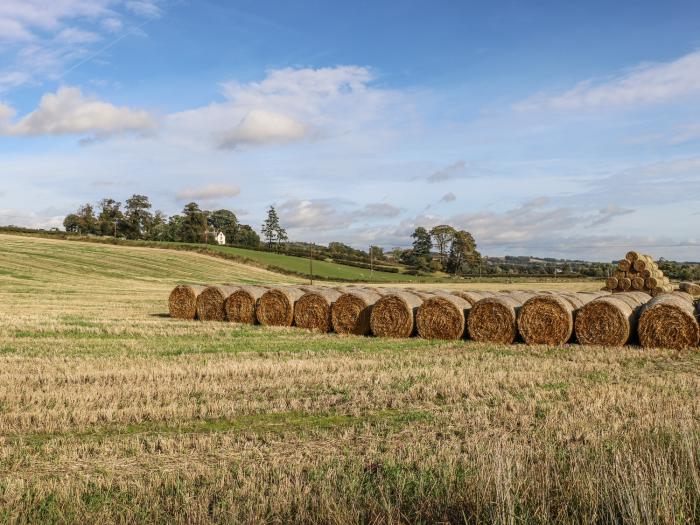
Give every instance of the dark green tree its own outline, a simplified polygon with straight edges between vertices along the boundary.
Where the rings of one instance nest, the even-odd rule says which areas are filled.
[[[80,207],[77,212],[78,220],[78,232],[84,235],[99,233],[98,223],[94,213],[94,209],[92,205],[88,203]]]
[[[216,232],[221,231],[226,235],[227,242],[231,243],[234,242],[239,226],[237,217],[232,211],[221,209],[210,213],[208,217],[208,225]]]
[[[465,269],[474,268],[478,266],[481,260],[481,256],[476,249],[476,243],[472,235],[468,231],[461,230],[454,233],[446,266],[447,273],[455,274],[463,272]]]
[[[206,242],[207,226],[207,215],[199,207],[197,203],[191,202],[184,207],[183,212],[180,235],[182,242],[198,243],[202,243]]]
[[[63,224],[66,232],[71,233],[78,233],[80,230],[80,217],[76,214],[70,214],[65,217]]]
[[[121,203],[110,198],[106,198],[101,200],[99,204],[98,227],[101,235],[107,236],[111,235],[116,237],[117,230],[120,222],[123,221],[124,217],[121,211]]]
[[[433,228],[429,232],[438,252],[439,265],[444,269],[446,260],[448,249],[455,234],[455,230],[452,226],[446,225],[440,225]]]
[[[287,234],[285,229],[281,225],[276,211],[274,206],[270,206],[267,212],[267,217],[261,228],[261,232],[266,240],[268,247],[272,247],[275,240],[278,244],[287,239]]]
[[[125,208],[124,217],[121,228],[124,235],[130,239],[140,239],[144,237],[148,229],[150,223],[152,219],[152,215],[149,210],[152,206],[147,196],[134,194],[131,198],[127,199]]]
[[[429,261],[431,255],[432,243],[430,233],[423,227],[417,227],[412,235],[413,240],[413,255],[418,258],[423,257]]]
[[[256,233],[252,227],[246,224],[247,225],[240,225],[233,239],[234,243],[238,245],[253,248],[259,247],[260,243],[260,236]]]

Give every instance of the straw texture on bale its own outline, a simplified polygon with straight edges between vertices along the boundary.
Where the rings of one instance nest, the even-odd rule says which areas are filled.
[[[370,315],[370,323],[372,332],[375,336],[383,337],[406,338],[412,336],[415,332],[415,321],[417,310],[422,305],[423,299],[417,295],[409,292],[396,292],[382,296],[375,304]]]
[[[374,305],[382,296],[376,290],[364,289],[358,289],[347,290],[335,301],[331,309],[331,316],[333,329],[336,333],[346,335],[367,335],[371,333],[370,318],[371,312]]]
[[[331,314],[333,305],[341,295],[340,291],[330,288],[320,288],[311,291],[307,291],[296,303],[294,311],[294,321],[296,326],[317,332],[326,333],[332,331],[332,318]]]
[[[689,282],[680,282],[679,289],[691,295],[696,298],[700,297],[700,284]]]
[[[416,321],[418,335],[426,339],[442,339],[449,340],[460,339],[465,336],[468,313],[471,306],[469,302],[456,295],[444,294],[436,294],[435,296],[425,299],[418,310]]]
[[[651,298],[648,294],[641,292],[629,292],[599,297],[585,305],[575,315],[575,333],[577,341],[581,344],[616,347],[620,347],[630,342],[634,334],[638,316],[641,308]]]
[[[261,325],[272,326],[292,326],[294,321],[294,308],[297,301],[303,296],[305,292],[299,288],[291,287],[276,287],[268,290],[263,294],[258,302],[256,313],[258,321]]]
[[[631,288],[634,290],[643,290],[645,286],[645,279],[639,276],[636,276],[631,279]]]
[[[211,321],[224,321],[226,317],[225,303],[229,296],[238,289],[238,287],[226,285],[214,285],[207,286],[197,298],[197,315],[200,320]]]
[[[451,292],[455,295],[465,300],[472,306],[478,301],[487,297],[491,297],[495,295],[493,292],[481,291],[460,291]]]
[[[645,305],[641,313],[638,326],[638,331],[640,342],[644,347],[683,349],[697,347],[700,340],[700,328],[696,319],[694,305],[685,298],[676,294],[664,294],[653,298]]]
[[[256,324],[257,321],[256,312],[258,301],[267,290],[267,287],[255,286],[241,286],[238,290],[234,291],[228,298],[225,305],[227,319],[231,322],[247,324]]]
[[[506,344],[512,344],[516,339],[518,334],[517,323],[518,313],[524,301],[530,299],[512,294],[501,294],[497,296],[484,298],[476,303],[470,310],[468,320],[468,330],[470,338],[480,342],[486,342]]]
[[[606,279],[606,288],[612,290],[616,289],[618,287],[619,281],[617,277],[610,277]]]
[[[204,291],[205,287],[196,285],[179,285],[174,288],[170,294],[168,303],[169,307],[169,313],[172,318],[192,320],[197,317],[197,297]]]
[[[619,286],[622,290],[627,291],[631,289],[632,283],[631,279],[626,277],[619,281]]]
[[[518,329],[524,341],[529,344],[538,344],[559,345],[567,343],[571,338],[574,332],[574,320],[575,312],[589,302],[601,296],[603,294],[587,294],[563,293],[561,294],[539,294],[527,300],[520,310],[518,318]]]
[[[619,270],[625,272],[629,272],[632,266],[631,262],[626,259],[622,259],[624,260],[619,261],[618,266]]]
[[[624,258],[632,264],[633,263],[639,258],[639,256],[638,252],[634,251],[629,251]]]

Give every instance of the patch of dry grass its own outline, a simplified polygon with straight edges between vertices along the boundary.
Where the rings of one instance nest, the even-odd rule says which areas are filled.
[[[700,477],[697,470],[700,439],[700,358],[696,353],[634,348],[500,346],[458,341],[393,340],[309,334],[298,330],[167,319],[167,293],[175,283],[219,281],[280,282],[277,275],[187,253],[88,245],[85,250],[79,244],[0,237],[0,470],[0,521],[202,523],[206,522],[343,523],[376,522],[692,523],[700,520]]]

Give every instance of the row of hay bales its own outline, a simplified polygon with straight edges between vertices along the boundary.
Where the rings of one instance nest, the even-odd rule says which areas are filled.
[[[642,254],[635,251],[629,251],[624,258],[618,262],[618,268],[613,276],[607,278],[604,290],[610,291],[616,293],[632,291],[642,291],[654,296],[664,293],[668,293],[673,291],[673,287],[668,278],[658,266],[651,256]]]
[[[559,345],[574,341],[589,345],[620,346],[637,341],[646,347],[693,348],[700,344],[700,304],[696,307],[690,294],[681,291],[651,297],[643,292],[610,293],[606,292],[535,292],[513,291],[489,292],[368,288],[349,286],[339,288],[312,286],[196,286],[180,285],[171,292],[169,303],[171,316],[176,318],[224,321],[271,326],[295,326],[322,333],[334,331],[339,334],[402,338],[416,335],[428,339],[470,339],[481,342],[508,344],[521,340],[529,344]]]

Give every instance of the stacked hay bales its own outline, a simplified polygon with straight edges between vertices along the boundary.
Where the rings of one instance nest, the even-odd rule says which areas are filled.
[[[268,290],[261,296],[256,310],[256,314],[259,324],[267,326],[292,326],[294,321],[294,308],[297,301],[303,296],[305,292],[299,288],[293,287],[276,287]]]
[[[654,296],[672,291],[672,287],[668,279],[659,268],[651,256],[637,253],[636,251],[631,251],[626,254],[625,258],[618,262],[618,268],[614,275],[606,280],[606,285],[604,289],[610,291],[618,293],[630,291],[642,291]]]
[[[372,333],[376,336],[381,337],[405,338],[413,336],[416,329],[416,316],[418,308],[422,305],[424,298],[414,293],[402,291],[397,291],[382,296],[373,306],[370,316],[370,325]]]
[[[700,342],[700,329],[692,296],[684,292],[677,292],[659,295],[650,300],[643,308],[639,319],[638,332],[640,343],[644,347],[684,349],[697,347]]]
[[[427,339],[460,339],[466,336],[466,325],[471,304],[466,300],[458,296],[444,293],[439,293],[431,297],[426,298],[418,309],[416,321],[417,331],[420,337]]]
[[[222,321],[226,320],[226,313],[225,304],[230,295],[236,291],[238,287],[227,285],[212,285],[205,288],[197,298],[197,316],[199,320],[214,321]]]
[[[700,299],[700,284],[696,283],[688,282],[681,282],[679,285],[679,290],[687,293],[691,295],[695,299]]]
[[[574,332],[575,313],[586,304],[602,296],[603,292],[596,293],[560,293],[538,294],[525,302],[520,310],[518,317],[518,330],[524,341],[529,344],[563,345],[571,339]]]
[[[332,331],[332,306],[342,294],[338,291],[332,288],[325,288],[319,287],[315,289],[307,289],[306,293],[296,302],[294,309],[294,321],[296,326],[302,328],[321,333],[326,333]]]
[[[346,335],[369,335],[371,331],[370,318],[373,307],[378,300],[383,296],[377,290],[354,288],[344,292],[340,296],[334,303],[331,310],[331,319],[333,328],[336,333]]]
[[[242,286],[232,293],[228,298],[225,305],[226,317],[230,322],[246,324],[257,324],[257,319],[256,311],[259,300],[268,289],[267,287],[255,286]]]
[[[517,322],[518,314],[524,302],[531,298],[533,294],[520,292],[502,293],[496,296],[488,297],[477,301],[471,309],[468,318],[468,326],[469,336],[476,341],[493,343],[512,344],[518,336]]]
[[[174,288],[170,294],[168,302],[170,316],[179,319],[194,320],[197,316],[197,297],[204,291],[205,287],[196,285],[179,285]]]
[[[645,292],[626,292],[602,296],[588,303],[578,310],[575,317],[575,333],[577,341],[581,344],[602,346],[621,347],[630,342],[634,335],[638,317],[642,307],[651,297]]]

